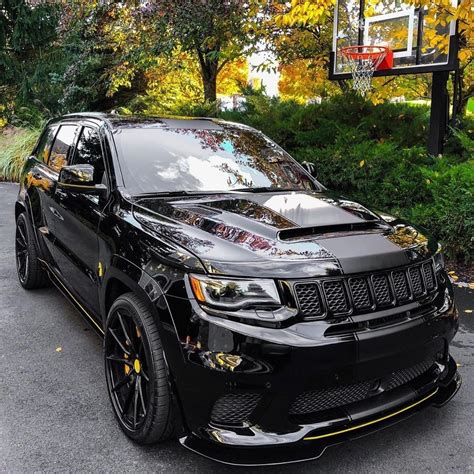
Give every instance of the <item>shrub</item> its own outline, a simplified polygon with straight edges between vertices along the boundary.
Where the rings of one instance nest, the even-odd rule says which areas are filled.
[[[406,217],[431,230],[437,238],[441,240],[449,257],[470,262],[474,260],[474,160],[457,165],[449,165],[446,160],[442,160],[433,168],[426,168],[422,170],[426,179],[425,189],[431,198],[428,204],[416,204],[413,208],[406,210]]]
[[[40,130],[33,130],[8,128],[1,132],[0,130],[0,180],[14,181],[18,181],[25,160],[29,155],[33,149],[40,133]]]

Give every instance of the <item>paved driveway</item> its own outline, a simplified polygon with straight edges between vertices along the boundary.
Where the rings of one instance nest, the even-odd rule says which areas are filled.
[[[115,422],[106,392],[100,339],[70,304],[54,288],[27,292],[20,287],[16,277],[13,243],[14,237],[14,219],[13,212],[17,189],[16,185],[0,183],[0,472],[51,471],[99,471],[227,472],[244,470],[222,466],[185,450],[175,441],[156,447],[143,448],[135,445],[124,436]],[[369,437],[329,449],[319,461],[275,468],[257,469],[260,472],[360,471],[419,472],[474,471],[474,314],[463,313],[466,308],[474,309],[473,291],[458,290],[461,313],[461,327],[451,351],[461,366],[464,383],[460,393],[443,409],[430,408],[404,422]]]

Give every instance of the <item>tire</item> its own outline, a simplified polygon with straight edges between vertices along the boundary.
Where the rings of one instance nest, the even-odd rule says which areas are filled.
[[[45,287],[50,285],[50,281],[47,272],[41,265],[38,259],[38,254],[34,237],[33,231],[29,223],[25,213],[21,213],[18,217],[16,224],[15,243],[15,253],[18,278],[24,289],[35,289]]]
[[[174,435],[174,424],[173,406],[161,341],[153,316],[146,303],[133,293],[127,293],[117,298],[110,309],[106,323],[104,342],[104,355],[107,386],[114,413],[120,426],[127,436],[139,444],[153,444],[167,440]]]

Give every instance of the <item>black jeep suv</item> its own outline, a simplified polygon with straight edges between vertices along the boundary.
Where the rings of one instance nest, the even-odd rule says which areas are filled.
[[[266,136],[249,127],[217,120],[128,117],[92,113],[69,115],[48,123],[24,169],[16,208],[16,254],[19,280],[27,290],[53,282],[104,337],[105,374],[112,407],[123,431],[138,443],[154,443],[176,435],[187,448],[222,462],[245,465],[282,463],[319,457],[327,446],[385,427],[429,405],[442,406],[457,392],[461,381],[448,347],[458,327],[457,312],[439,246],[426,231],[394,217],[375,211],[325,189],[309,172]]]

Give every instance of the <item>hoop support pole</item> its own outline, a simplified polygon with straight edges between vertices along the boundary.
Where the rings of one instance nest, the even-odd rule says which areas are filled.
[[[449,98],[447,88],[447,84],[449,76],[449,71],[439,71],[437,72],[433,72],[432,79],[431,104],[430,117],[430,124],[428,140],[428,152],[433,155],[437,156],[443,152],[444,139],[446,134],[449,110]]]

